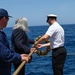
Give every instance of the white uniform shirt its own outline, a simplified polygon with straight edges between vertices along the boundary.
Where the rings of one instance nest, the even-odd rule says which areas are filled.
[[[64,31],[62,27],[56,22],[50,26],[47,31],[46,34],[50,36],[50,45],[51,49],[57,48],[60,47],[64,45]]]

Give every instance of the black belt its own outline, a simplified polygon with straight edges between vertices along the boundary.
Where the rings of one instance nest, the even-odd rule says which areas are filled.
[[[55,51],[59,49],[59,48],[63,48],[64,46],[60,47],[58,47],[51,50]]]

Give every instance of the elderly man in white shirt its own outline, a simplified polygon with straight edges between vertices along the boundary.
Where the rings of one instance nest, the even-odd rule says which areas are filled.
[[[46,43],[46,45],[44,44],[45,45],[39,43],[42,43],[40,42],[42,42],[47,39],[50,38],[50,44],[49,43],[48,45],[51,45],[50,46],[52,50],[52,64],[54,75],[63,75],[64,62],[65,62],[67,52],[66,54],[66,50],[64,46],[64,30],[57,22],[57,15],[53,14],[49,14],[47,17],[47,22],[48,22],[50,26],[46,32],[35,44],[35,47],[38,43],[39,44],[41,45],[39,45],[40,47],[40,48],[44,46],[48,46],[47,45]]]

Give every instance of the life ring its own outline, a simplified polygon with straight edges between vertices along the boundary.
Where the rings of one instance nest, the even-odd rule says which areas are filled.
[[[37,48],[37,52],[36,52],[38,56],[45,55],[47,55],[50,50],[50,46],[48,46],[47,45],[46,50],[38,50]],[[34,40],[37,41],[43,36],[39,36],[39,37]],[[48,40],[43,41],[46,43],[47,43],[51,42]]]

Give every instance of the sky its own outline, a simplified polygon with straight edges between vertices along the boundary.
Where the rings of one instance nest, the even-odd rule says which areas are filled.
[[[15,23],[16,19],[20,18],[18,17],[23,17],[27,18],[28,22],[28,26],[37,26],[44,25],[48,25],[46,22],[46,18],[48,17],[45,17],[49,14],[55,14],[59,17],[57,19],[58,23],[63,24],[75,24],[75,0],[0,0],[0,8],[3,8],[7,10],[9,14],[10,15],[14,17],[12,19],[11,17],[8,23],[8,27],[13,27]]]

